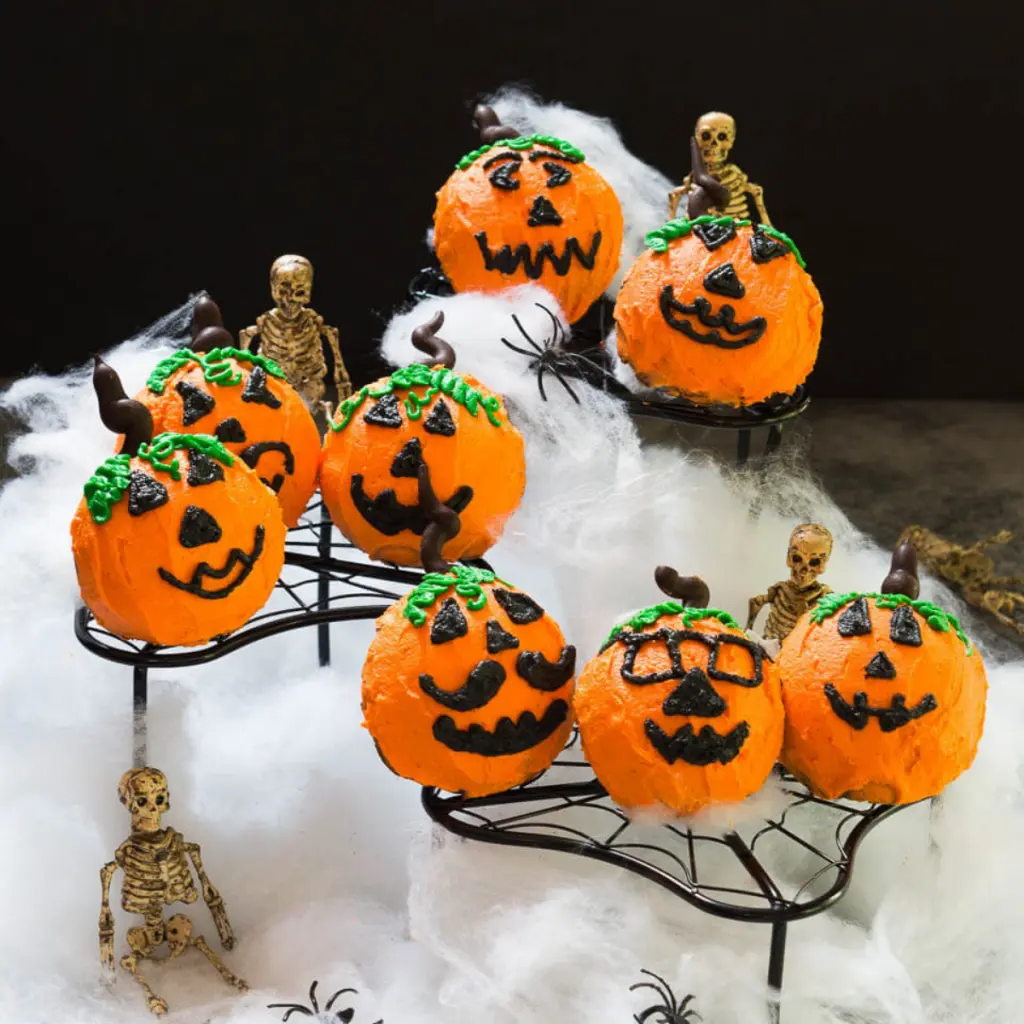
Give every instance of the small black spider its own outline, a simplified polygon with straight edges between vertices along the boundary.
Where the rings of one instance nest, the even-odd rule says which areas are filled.
[[[673,990],[665,980],[648,970],[642,968],[641,973],[653,978],[654,982],[640,982],[630,986],[630,992],[645,988],[654,990],[662,1001],[633,1016],[637,1024],[644,1024],[655,1014],[662,1014],[654,1024],[689,1024],[693,1021],[699,1021],[703,1019],[695,1010],[687,1008],[695,996],[691,994],[684,997],[682,1001],[677,1003]]]
[[[282,1022],[287,1022],[290,1016],[295,1013],[317,1018],[320,1022],[330,1022],[339,1021],[343,1024],[350,1024],[355,1015],[355,1011],[352,1007],[339,1010],[332,1009],[339,996],[346,994],[359,994],[355,988],[344,988],[336,992],[331,996],[322,1012],[316,996],[318,981],[314,980],[311,985],[309,993],[310,1008],[296,1003],[268,1004],[267,1008],[272,1009],[282,1008],[286,1011],[282,1018]],[[383,1024],[383,1020],[379,1020],[374,1024]]]

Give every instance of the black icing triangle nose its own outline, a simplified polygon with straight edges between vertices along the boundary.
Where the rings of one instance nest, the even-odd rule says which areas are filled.
[[[549,199],[543,195],[537,197],[533,202],[528,219],[528,226],[562,225],[562,219]]]
[[[686,674],[679,684],[663,702],[662,711],[667,716],[689,716],[711,718],[721,716],[727,709],[726,702],[714,689],[703,670],[698,667],[692,667]]]

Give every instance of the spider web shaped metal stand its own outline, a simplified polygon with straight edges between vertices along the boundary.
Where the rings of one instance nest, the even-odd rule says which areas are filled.
[[[552,333],[544,339],[531,338],[516,316],[512,317],[514,327],[503,341],[507,348],[527,358],[529,369],[537,373],[538,387],[546,401],[545,377],[549,378],[547,386],[560,385],[578,402],[572,387],[572,380],[582,380],[621,399],[633,417],[646,417],[704,428],[736,431],[736,466],[746,465],[750,455],[753,430],[768,428],[762,457],[770,457],[781,445],[783,424],[804,413],[811,403],[803,385],[790,395],[776,395],[767,401],[738,409],[725,406],[704,406],[655,390],[641,396],[629,390],[615,377],[611,359],[603,344],[613,326],[612,312],[615,304],[603,296],[567,334],[553,314],[545,309],[552,320]],[[408,285],[408,296],[413,300],[453,295],[455,291],[441,270],[431,265],[419,271]]]
[[[428,815],[445,829],[461,837],[494,844],[565,852],[612,864],[655,883],[699,910],[725,919],[771,925],[768,983],[775,995],[769,1006],[773,1021],[778,1022],[788,923],[818,914],[835,904],[849,888],[858,848],[872,827],[904,808],[819,799],[778,765],[774,773],[787,798],[786,806],[776,817],[745,823],[732,832],[699,832],[683,823],[659,825],[632,821],[610,798],[579,750],[576,733],[550,770],[521,787],[486,797],[470,798],[429,788],[422,789],[422,803]],[[807,867],[801,878],[779,871],[780,854],[795,847],[806,855]]]

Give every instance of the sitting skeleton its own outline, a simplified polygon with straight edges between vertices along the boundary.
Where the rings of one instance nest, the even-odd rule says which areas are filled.
[[[772,585],[766,593],[750,599],[746,628],[751,630],[759,613],[766,603],[771,605],[763,636],[767,639],[782,640],[791,632],[800,616],[814,606],[822,596],[830,593],[832,589],[816,580],[825,570],[832,550],[833,540],[829,530],[817,524],[801,524],[793,530],[790,539],[786,562],[790,570],[790,579]]]
[[[726,215],[736,219],[747,219],[771,226],[764,204],[762,187],[750,181],[748,176],[736,165],[727,161],[736,136],[735,120],[730,116],[716,111],[701,115],[697,122],[694,135],[706,171],[728,190],[729,199],[722,207],[713,207],[707,212],[717,216]],[[687,175],[682,184],[669,193],[669,216],[675,219],[680,204],[694,188],[693,173]],[[684,214],[688,204],[683,203]]]
[[[167,1002],[155,994],[139,970],[141,961],[161,962],[176,958],[191,947],[198,949],[229,984],[244,992],[249,987],[222,963],[203,937],[193,935],[191,920],[181,913],[163,921],[164,907],[176,902],[193,903],[199,898],[192,874],[194,868],[224,949],[232,949],[235,940],[222,899],[207,877],[202,864],[199,845],[187,841],[172,828],[160,828],[160,818],[170,807],[166,777],[156,769],[146,767],[130,770],[123,775],[119,785],[120,801],[131,810],[131,835],[116,851],[114,859],[101,869],[102,897],[99,931],[101,963],[110,970],[114,970],[114,918],[109,905],[109,890],[118,867],[124,872],[121,903],[124,910],[142,916],[144,925],[130,928],[127,937],[131,951],[119,961],[145,991],[149,1010],[158,1016],[167,1013]],[[158,955],[153,951],[166,942],[168,953]]]
[[[1012,533],[1005,530],[965,547],[945,540],[923,526],[912,525],[903,530],[899,541],[909,540],[921,561],[928,569],[948,582],[959,587],[964,600],[973,606],[988,612],[1003,624],[1024,635],[1024,617],[1018,619],[1018,613],[1024,614],[1024,594],[1000,588],[1024,586],[1024,577],[996,576],[994,560],[985,553],[985,549],[994,544],[1004,544],[1012,540]]]
[[[306,306],[311,300],[313,268],[309,261],[298,255],[285,255],[274,261],[270,274],[270,288],[276,307],[256,318],[256,324],[239,331],[239,348],[248,350],[254,338],[259,337],[259,352],[281,367],[290,383],[301,396],[314,414],[323,409],[330,417],[331,405],[324,401],[327,370],[323,349],[322,338],[330,345],[334,366],[334,379],[338,402],[350,396],[352,389],[349,377],[341,357],[337,329],[325,324],[323,317]]]

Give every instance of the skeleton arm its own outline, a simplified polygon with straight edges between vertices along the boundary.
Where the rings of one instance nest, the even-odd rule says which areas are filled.
[[[261,334],[263,323],[263,316],[259,316],[257,320],[256,324],[242,329],[239,333],[239,348],[244,351],[249,351],[253,338]]]
[[[227,917],[223,900],[218,891],[211,883],[202,864],[200,848],[198,844],[185,842],[184,848],[191,860],[201,886],[204,898],[218,931],[222,945],[226,949],[234,948],[235,940],[233,931]]]
[[[747,188],[752,196],[762,224],[771,227],[771,222],[766,211],[763,199],[763,188],[759,185],[747,181]]]
[[[749,600],[748,611],[748,617],[746,625],[746,629],[752,629],[755,621],[762,608],[771,601],[771,592],[753,597]]]
[[[334,363],[334,378],[337,390],[339,402],[349,397],[352,391],[351,382],[342,358],[339,345],[339,333],[337,328],[327,325],[320,319],[318,325],[320,333],[327,341],[330,347]]]
[[[691,184],[690,175],[687,175],[680,186],[670,191],[668,195],[669,201],[669,218],[672,219],[676,218],[680,204],[691,188]],[[684,206],[684,217],[686,211]]]
[[[101,965],[111,971],[114,971],[114,950],[113,946],[115,921],[109,905],[109,895],[112,879],[118,868],[116,858],[100,869],[100,877],[102,889],[101,909],[99,920],[99,940]]]

